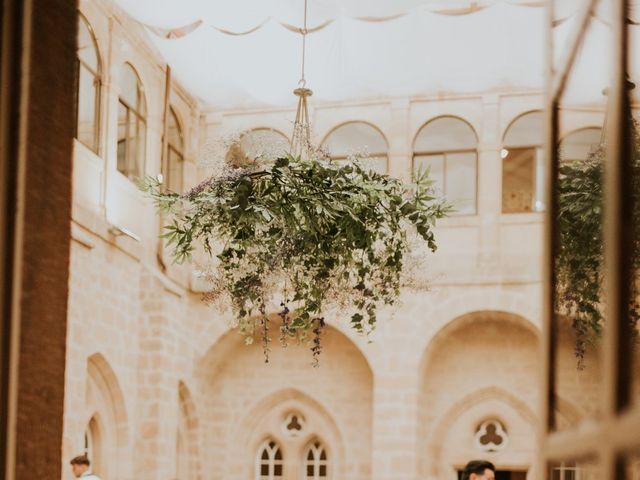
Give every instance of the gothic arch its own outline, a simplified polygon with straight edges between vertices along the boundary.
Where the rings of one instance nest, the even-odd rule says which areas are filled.
[[[318,439],[324,446],[330,459],[333,478],[344,478],[346,474],[344,470],[344,451],[343,436],[337,423],[327,409],[310,395],[298,389],[288,388],[271,394],[259,400],[249,409],[241,422],[237,425],[228,448],[228,457],[238,456],[238,452],[247,451],[248,458],[238,458],[239,462],[244,464],[243,478],[250,478],[251,473],[249,469],[253,466],[253,456],[255,452],[268,438],[278,441],[286,458],[292,455],[302,455],[314,439]],[[282,441],[283,435],[282,431],[274,424],[270,425],[263,420],[271,418],[278,419],[282,417],[284,413],[292,410],[299,412],[307,418],[311,428],[302,434],[298,441],[300,448],[296,450],[287,447],[287,443]]]
[[[120,477],[126,469],[126,454],[129,447],[129,433],[128,418],[124,396],[116,375],[106,358],[100,353],[95,353],[88,358],[87,365],[87,386],[86,393],[87,415],[86,421],[87,426],[92,418],[98,419],[101,429],[101,450],[104,457],[102,461],[106,472],[99,472],[105,477]]]
[[[182,380],[178,384],[179,414],[178,442],[182,438],[185,442],[184,449],[186,465],[188,472],[188,476],[184,480],[200,479],[201,475],[199,457],[199,447],[200,441],[198,423],[198,418],[193,398],[189,389]],[[178,448],[178,454],[180,454],[180,448]]]

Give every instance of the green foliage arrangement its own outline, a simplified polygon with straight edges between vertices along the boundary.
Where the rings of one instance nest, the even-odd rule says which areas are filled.
[[[269,305],[279,305],[279,339],[285,347],[289,339],[310,340],[315,362],[321,350],[320,338],[324,324],[323,311],[329,303],[338,302],[350,316],[351,325],[359,332],[367,333],[375,327],[377,307],[381,304],[393,304],[398,297],[409,228],[414,228],[432,252],[436,250],[433,228],[437,219],[444,217],[451,208],[445,201],[434,197],[427,172],[419,173],[410,188],[397,180],[366,169],[357,163],[342,166],[322,161],[300,159],[287,156],[268,166],[228,169],[224,174],[210,178],[183,195],[164,191],[155,179],[147,179],[142,186],[154,200],[159,209],[169,213],[172,220],[164,236],[172,247],[176,262],[188,261],[196,248],[201,246],[218,263],[211,296],[226,295],[229,299],[240,331],[250,343],[255,335],[261,335],[267,362],[270,342]]]
[[[602,144],[590,152],[585,160],[581,161],[561,163],[559,170],[558,187],[558,215],[559,249],[556,261],[556,310],[559,314],[570,318],[576,339],[575,350],[580,365],[589,346],[595,343],[601,334],[604,323],[603,272],[603,172],[606,147]],[[640,272],[640,200],[640,137],[634,128],[632,166],[633,174],[632,187],[633,195],[632,222],[635,228],[633,254],[629,261],[637,279]],[[638,302],[638,280],[630,286],[632,299],[629,309],[630,318],[635,327],[640,316],[640,306]]]

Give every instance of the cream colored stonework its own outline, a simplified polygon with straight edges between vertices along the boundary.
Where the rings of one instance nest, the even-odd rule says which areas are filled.
[[[539,405],[542,217],[538,214],[501,214],[501,141],[507,127],[518,114],[543,108],[542,92],[498,92],[462,97],[387,99],[311,107],[317,141],[334,127],[350,119],[370,122],[383,132],[389,145],[389,173],[406,180],[410,177],[414,136],[423,124],[440,115],[456,115],[470,123],[478,137],[478,215],[446,218],[436,228],[438,251],[417,268],[417,285],[404,290],[397,306],[382,309],[378,328],[368,339],[355,334],[338,312],[330,312],[320,368],[312,369],[308,346],[291,345],[285,350],[274,344],[270,362],[265,365],[260,345],[245,346],[240,336],[229,328],[229,314],[203,305],[189,266],[172,266],[167,252],[158,249],[160,223],[150,202],[116,168],[118,68],[129,61],[140,74],[148,109],[145,173],[152,176],[160,172],[161,134],[165,66],[140,27],[109,1],[82,0],[79,6],[96,33],[105,73],[102,84],[100,149],[96,155],[77,141],[74,162],[74,188],[67,366],[63,479],[72,479],[67,460],[84,450],[84,435],[92,418],[92,451],[102,480],[253,480],[258,447],[269,438],[282,444],[287,480],[303,479],[302,458],[311,441],[318,440],[327,448],[331,480],[451,480],[468,459],[484,457],[496,462],[500,469],[529,471],[528,479],[538,478],[534,466]],[[291,130],[292,110],[222,112],[202,106],[175,81],[170,96],[183,124],[186,143],[184,185],[193,185],[208,172],[197,163],[216,148],[208,146],[224,135],[256,127],[272,127],[287,134]],[[590,414],[598,386],[595,356],[590,357],[593,368],[577,373],[570,338],[563,338],[560,356],[562,392],[558,405],[560,417],[569,422]],[[503,424],[510,441],[505,449],[491,453],[480,451],[473,438],[480,423],[494,418]],[[298,438],[289,437],[283,422],[291,411],[303,415],[306,423]],[[567,116],[567,131],[602,122],[597,114]],[[114,225],[135,233],[141,240],[112,235]]]

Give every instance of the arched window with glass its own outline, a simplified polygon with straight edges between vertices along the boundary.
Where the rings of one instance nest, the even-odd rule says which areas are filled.
[[[326,480],[328,477],[328,459],[326,451],[323,444],[316,440],[308,448],[305,454],[304,463],[304,480]]]
[[[477,210],[477,136],[471,125],[464,120],[454,116],[444,116],[432,120],[425,124],[417,134],[414,142],[413,169],[414,173],[428,169],[430,178],[434,181],[434,186],[438,194],[443,196],[454,205],[455,213],[461,215],[475,215]]]
[[[165,183],[168,189],[173,192],[182,193],[183,189],[184,161],[184,140],[182,127],[174,108],[170,107],[166,132],[167,132],[167,155],[164,169]]]
[[[560,141],[559,150],[559,157],[562,162],[572,163],[585,160],[602,145],[602,129],[598,127],[588,127],[573,131],[567,135]]]
[[[258,454],[256,460],[256,465],[255,480],[278,480],[284,478],[283,473],[284,465],[282,451],[279,445],[274,440],[267,440],[258,450]]]
[[[501,151],[502,163],[502,213],[522,213],[540,211],[544,210],[544,183],[543,125],[544,120],[542,111],[532,111],[524,114],[516,118],[507,129],[503,141],[503,147]]]
[[[128,62],[122,66],[120,80],[120,92],[118,108],[118,122],[117,167],[119,171],[129,178],[138,178],[144,176],[144,170],[146,146],[146,103],[142,85],[138,75],[134,69]]]
[[[95,416],[90,419],[90,420],[85,430],[83,440],[83,452],[89,459],[91,463],[91,468],[92,472],[98,474],[103,472],[102,444],[101,431]]]
[[[228,163],[239,166],[243,165],[252,164],[270,163],[286,155],[289,150],[290,144],[289,139],[282,133],[277,130],[269,128],[256,128],[243,132],[240,136],[229,148],[226,159]]]
[[[322,143],[323,148],[329,153],[331,160],[337,163],[348,163],[353,156],[367,155],[362,161],[363,165],[376,172],[386,174],[388,170],[388,144],[383,134],[379,129],[368,123],[360,121],[351,121],[338,126],[327,135]]]
[[[78,17],[78,86],[76,120],[76,138],[86,146],[98,154],[99,144],[101,80],[102,65],[97,42],[93,29],[84,16],[79,12]]]

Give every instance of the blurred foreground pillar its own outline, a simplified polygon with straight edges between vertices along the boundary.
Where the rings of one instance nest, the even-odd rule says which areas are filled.
[[[8,480],[59,479],[62,471],[61,456],[70,230],[72,149],[75,119],[77,0],[2,0],[0,43],[0,304],[2,326],[0,341],[0,477]]]

